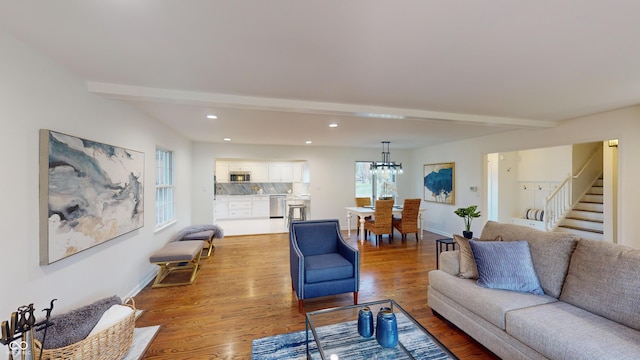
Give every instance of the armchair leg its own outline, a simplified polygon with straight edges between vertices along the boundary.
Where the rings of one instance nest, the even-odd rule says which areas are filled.
[[[354,305],[357,305],[358,303],[358,292],[356,291],[355,290],[353,294],[354,300]]]
[[[298,309],[299,313],[303,313],[303,300],[298,300]]]

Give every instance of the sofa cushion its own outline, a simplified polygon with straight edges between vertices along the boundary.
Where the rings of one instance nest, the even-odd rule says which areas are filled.
[[[564,301],[640,331],[640,250],[600,241],[581,239],[578,244],[572,258],[564,287],[560,299]]]
[[[545,295],[541,296],[528,293],[510,291],[484,288],[477,285],[475,280],[469,279],[464,279],[448,274],[441,270],[434,270],[429,272],[429,285],[434,289],[451,299],[455,299],[459,306],[463,307],[503,330],[505,329],[505,316],[508,311],[557,301],[557,299]]]
[[[314,283],[354,277],[353,264],[339,254],[337,253],[329,253],[331,254],[326,254],[307,256],[305,258],[305,281],[308,283]]]
[[[458,244],[459,252],[459,263],[460,269],[459,276],[462,278],[474,279],[478,279],[477,266],[470,247],[469,243],[469,239],[454,234],[454,241]]]
[[[528,292],[538,295],[544,294],[533,266],[528,243],[524,241],[502,242],[491,242],[470,240],[469,244],[476,262],[478,271],[478,277],[477,284],[483,287],[515,291]]]
[[[640,352],[640,332],[582,309],[560,301],[554,303],[511,311],[506,314],[506,329],[507,333],[550,359],[614,359],[618,360],[631,359],[637,359]]]
[[[499,236],[505,241],[511,241],[526,240],[529,244],[532,261],[542,288],[546,294],[558,298],[560,295],[569,264],[570,259],[579,238],[575,235],[566,233],[556,232],[545,232],[524,226],[512,224],[502,224],[492,221],[488,221],[484,227],[481,235],[481,239],[494,239]]]

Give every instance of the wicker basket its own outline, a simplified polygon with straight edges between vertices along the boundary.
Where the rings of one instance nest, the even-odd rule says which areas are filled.
[[[42,350],[42,360],[118,360],[123,358],[129,350],[132,344],[135,324],[135,302],[130,298],[124,305],[131,307],[134,310],[131,315],[114,325],[95,334],[90,336],[79,342],[60,348]],[[38,358],[40,355],[41,344],[36,340],[36,349],[34,358]]]

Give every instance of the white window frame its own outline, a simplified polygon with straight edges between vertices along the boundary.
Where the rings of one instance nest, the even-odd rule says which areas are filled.
[[[176,221],[175,206],[175,164],[173,151],[160,148],[156,148],[156,179],[155,192],[156,196],[155,200],[156,210],[156,229],[162,228]]]

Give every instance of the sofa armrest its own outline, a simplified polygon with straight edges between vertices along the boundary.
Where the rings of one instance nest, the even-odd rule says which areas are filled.
[[[459,249],[454,251],[446,251],[439,254],[439,265],[441,270],[449,274],[454,276],[458,276],[460,272],[459,253]]]

